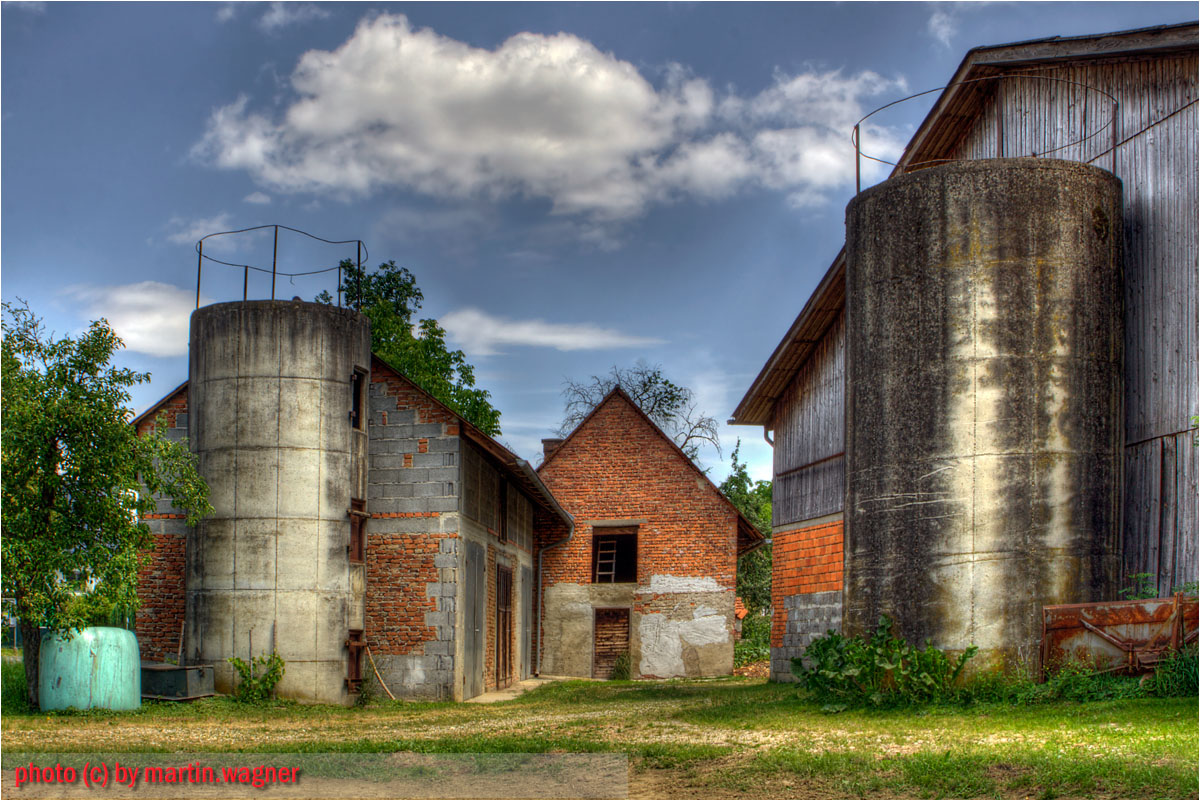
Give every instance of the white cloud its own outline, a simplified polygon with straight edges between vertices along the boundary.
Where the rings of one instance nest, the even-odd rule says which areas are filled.
[[[235,18],[237,11],[237,3],[225,3],[220,6],[217,12],[216,17],[217,22],[222,23],[228,22]]]
[[[63,290],[64,294],[80,305],[80,312],[89,319],[105,318],[130,350],[157,356],[179,356],[187,353],[190,315],[195,308],[196,298],[194,291],[155,281],[147,281],[133,284],[117,286],[73,285]],[[201,304],[210,302],[202,297]]]
[[[195,218],[190,220],[177,216],[171,217],[167,224],[168,231],[167,238],[171,242],[179,244],[194,244],[203,237],[209,234],[230,230],[233,226],[228,213],[221,213],[215,216],[204,218]]]
[[[951,47],[951,39],[957,31],[957,22],[951,14],[939,8],[932,13],[927,23],[927,30],[929,34],[947,48]]]
[[[551,323],[541,320],[513,320],[493,316],[474,308],[464,308],[444,315],[439,321],[449,335],[469,353],[475,356],[495,355],[503,345],[551,347],[561,351],[594,350],[662,344],[663,340],[626,334],[619,331],[585,323]]]
[[[296,2],[272,2],[268,9],[258,21],[258,26],[267,33],[273,33],[285,27],[328,17],[329,12],[312,3]]]
[[[263,205],[270,204],[272,200],[270,196],[260,191],[256,191],[243,198],[243,202],[252,204]]]
[[[6,0],[3,3],[3,9],[19,10],[35,14],[44,14],[46,10],[46,3],[34,0]]]
[[[549,200],[555,214],[583,216],[592,227],[636,217],[651,205],[685,197],[720,198],[750,187],[778,189],[806,196],[853,180],[853,153],[848,132],[864,111],[864,101],[905,87],[874,73],[809,72],[776,76],[773,85],[754,96],[719,95],[680,65],[669,65],[657,89],[632,65],[574,35],[516,34],[493,50],[477,48],[426,29],[414,29],[403,15],[383,14],[361,22],[352,36],[336,50],[305,52],[289,80],[298,98],[280,114],[254,109],[246,96],[215,110],[193,154],[216,167],[245,171],[274,191],[358,196],[398,186],[439,198],[499,198],[515,196]]]

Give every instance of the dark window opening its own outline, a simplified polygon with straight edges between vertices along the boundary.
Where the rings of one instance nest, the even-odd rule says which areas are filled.
[[[366,386],[366,373],[356,369],[352,375],[352,406],[349,417],[353,428],[360,430],[365,430],[365,420],[363,412],[365,401],[364,393]]]
[[[361,693],[362,681],[362,654],[366,647],[366,642],[363,636],[363,630],[355,630],[351,629],[345,642],[348,652],[346,686],[350,693]]]
[[[349,561],[354,562],[363,562],[365,558],[365,522],[368,516],[365,510],[365,501],[361,499],[351,499],[351,507],[348,511],[350,518],[350,543],[348,547]]]
[[[593,582],[598,583],[635,583],[637,579],[637,527],[623,527],[619,528],[595,529],[593,535],[592,564]]]

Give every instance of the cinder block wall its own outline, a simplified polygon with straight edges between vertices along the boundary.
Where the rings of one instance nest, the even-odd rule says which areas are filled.
[[[843,571],[843,521],[839,520],[776,532],[773,536],[772,618],[770,679],[776,681],[794,681],[791,659],[801,656],[813,639],[825,634],[829,629],[841,630]]]
[[[373,360],[370,390],[366,565],[366,639],[386,685],[399,698],[452,699],[455,685],[455,608],[459,536],[459,431],[456,419],[380,361]],[[368,664],[363,672],[373,680]]]
[[[545,553],[543,587],[542,673],[591,676],[595,608],[630,608],[630,663],[634,676],[655,677],[719,675],[732,673],[736,547],[736,512],[704,477],[625,398],[613,394],[538,470],[545,483],[577,523],[571,542]],[[637,584],[596,584],[592,582],[592,527],[588,521],[638,520]]]
[[[138,594],[141,605],[136,615],[135,628],[142,660],[155,661],[176,660],[178,653],[185,612],[185,553],[187,529],[185,515],[160,496],[156,512],[145,518],[153,536],[154,546],[149,553],[149,562],[138,571]],[[138,436],[154,431],[159,414],[165,416],[167,428],[164,433],[167,438],[179,442],[186,441],[188,421],[187,387],[185,386],[161,403],[154,416],[143,421],[137,427]]]

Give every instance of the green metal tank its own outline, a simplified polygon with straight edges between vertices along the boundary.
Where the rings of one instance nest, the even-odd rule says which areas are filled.
[[[140,658],[136,637],[132,631],[110,627],[89,627],[77,632],[69,639],[49,634],[43,634],[39,658],[39,696],[41,709],[46,711],[73,708],[83,710],[96,708],[120,711],[138,709],[141,702]]]

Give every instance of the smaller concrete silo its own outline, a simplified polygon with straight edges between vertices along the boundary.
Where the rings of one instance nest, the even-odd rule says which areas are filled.
[[[363,630],[364,567],[351,549],[353,500],[366,498],[366,448],[365,395],[370,366],[370,337],[368,319],[353,310],[297,301],[227,302],[198,309],[192,316],[190,345],[189,438],[209,487],[215,513],[190,534],[187,546],[186,650],[189,663],[213,663],[217,690],[228,693],[234,681],[228,657],[248,658],[276,650],[286,662],[286,672],[276,691],[283,697],[339,704],[347,702],[347,643],[351,632]]]
[[[847,473],[844,630],[849,634],[871,631],[885,612],[908,640],[960,650],[973,643],[981,648],[975,666],[1036,664],[1041,606],[1112,598],[1118,568],[1122,411],[1121,183],[1107,171],[1078,163],[1035,159],[1003,159],[953,163],[901,176],[859,194],[847,208]]]

